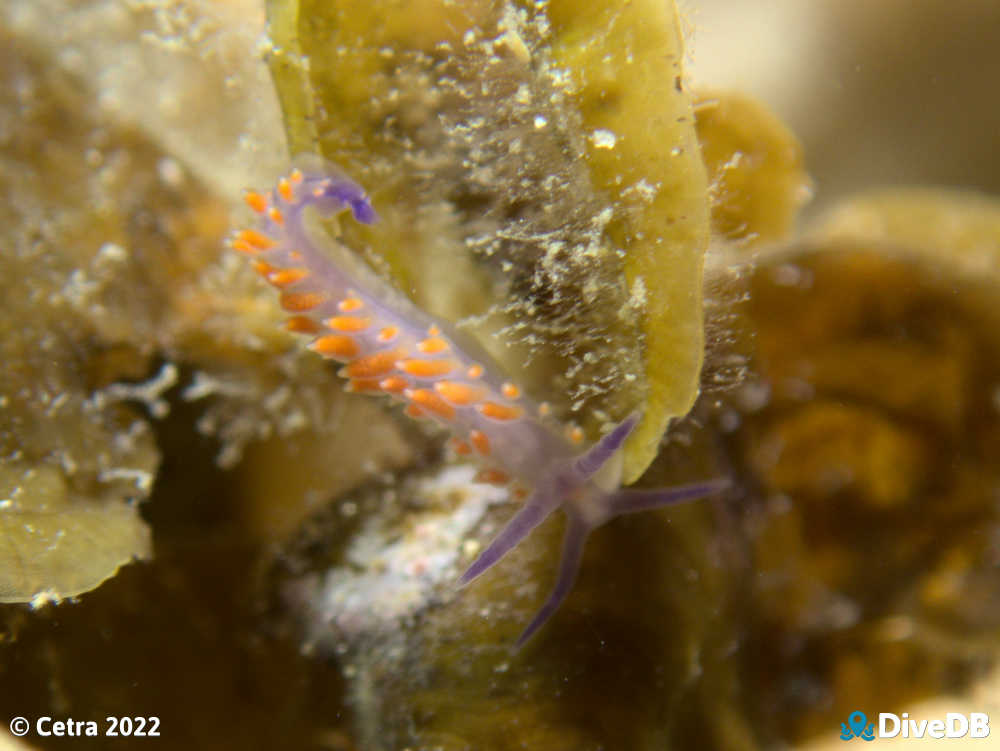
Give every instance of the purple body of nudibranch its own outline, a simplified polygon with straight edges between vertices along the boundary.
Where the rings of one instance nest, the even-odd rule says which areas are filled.
[[[719,491],[726,483],[719,481],[648,491],[621,490],[611,461],[639,419],[633,414],[586,451],[579,448],[580,431],[566,433],[544,418],[548,408],[525,397],[488,355],[453,332],[446,323],[435,320],[381,280],[354,255],[308,224],[307,209],[325,217],[349,209],[357,222],[371,223],[378,219],[362,188],[332,169],[323,166],[295,169],[268,194],[247,193],[247,203],[261,215],[261,228],[236,234],[232,247],[254,257],[256,269],[282,291],[282,306],[292,314],[288,329],[314,337],[309,347],[323,356],[344,362],[341,374],[349,381],[348,389],[364,393],[382,393],[406,402],[410,416],[432,419],[451,428],[460,451],[479,454],[482,460],[532,489],[523,506],[464,574],[459,583],[467,584],[498,561],[559,507],[568,516],[561,567],[552,594],[518,639],[519,647],[557,608],[572,587],[588,532],[616,515],[675,503]]]

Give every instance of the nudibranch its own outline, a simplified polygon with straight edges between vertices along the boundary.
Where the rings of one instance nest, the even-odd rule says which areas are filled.
[[[444,322],[434,319],[381,279],[353,253],[332,239],[311,220],[350,210],[355,221],[369,225],[378,218],[363,189],[335,169],[296,167],[268,193],[246,192],[245,201],[259,216],[259,227],[236,232],[230,247],[251,257],[255,269],[280,291],[280,304],[289,314],[287,330],[310,337],[309,350],[343,364],[339,371],[349,392],[386,395],[405,404],[406,415],[438,422],[452,430],[455,452],[479,456],[484,465],[483,480],[503,481],[510,477],[529,491],[521,508],[464,573],[459,584],[466,585],[496,563],[559,507],[568,516],[560,568],[551,594],[517,640],[519,647],[554,613],[572,587],[589,532],[617,515],[660,507],[717,492],[726,486],[724,479],[649,491],[620,489],[620,448],[639,419],[633,414],[586,449],[580,429],[561,430],[548,415],[548,404],[532,402],[487,354]]]

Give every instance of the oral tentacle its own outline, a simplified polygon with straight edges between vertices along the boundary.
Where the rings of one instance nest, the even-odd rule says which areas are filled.
[[[557,508],[559,498],[555,502],[546,494],[536,491],[515,515],[470,566],[459,580],[459,586],[464,586],[479,576],[499,561]]]
[[[633,413],[611,431],[600,439],[594,446],[574,461],[574,467],[580,478],[584,480],[589,478],[597,472],[615,453],[619,449],[640,419],[638,413]]]
[[[664,507],[693,500],[725,490],[732,484],[725,477],[710,481],[672,487],[646,490],[620,490],[608,496],[610,517]]]
[[[567,523],[564,539],[559,573],[555,584],[545,602],[515,642],[514,649],[518,649],[554,614],[573,587],[579,569],[586,540],[593,527],[576,514],[567,514]]]

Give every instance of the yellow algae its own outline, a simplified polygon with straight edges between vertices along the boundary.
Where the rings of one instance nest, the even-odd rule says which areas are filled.
[[[74,498],[69,483],[58,469],[42,464],[31,466],[23,463],[9,462],[0,466],[0,602],[31,602],[37,598],[57,600],[89,591],[114,574],[120,566],[136,558],[145,558],[151,555],[150,535],[135,506],[112,499]]]
[[[367,187],[382,221],[372,228],[343,227],[348,244],[385,262],[399,285],[424,308],[469,327],[506,366],[521,372],[528,388],[578,419],[593,438],[602,425],[639,409],[645,417],[625,450],[625,480],[634,481],[655,455],[669,418],[685,414],[696,397],[703,350],[701,271],[708,230],[707,179],[699,153],[690,98],[682,84],[682,42],[672,5],[611,2],[578,14],[571,5],[506,2],[451,3],[428,0],[417,9],[379,0],[365,4],[308,0],[271,0],[268,6],[274,51],[271,61],[292,153],[317,151]]]
[[[691,98],[683,79],[683,42],[674,3],[645,0],[630,2],[609,0],[588,4],[584,13],[576,3],[558,0],[550,5],[554,39],[552,56],[574,76],[573,100],[586,130],[597,134],[586,157],[592,178],[598,188],[618,196],[619,207],[607,231],[627,253],[625,266],[630,288],[643,297],[644,360],[648,392],[642,409],[643,419],[625,447],[624,481],[636,480],[656,455],[669,419],[686,414],[697,396],[703,354],[702,269],[709,229],[706,173],[694,127]],[[615,134],[614,147],[608,148],[609,134]]]
[[[764,242],[773,242],[786,237],[792,230],[799,210],[811,195],[811,183],[805,171],[802,145],[788,127],[762,104],[748,96],[733,92],[699,91],[695,106],[697,132],[711,184],[712,234],[751,246]]]

